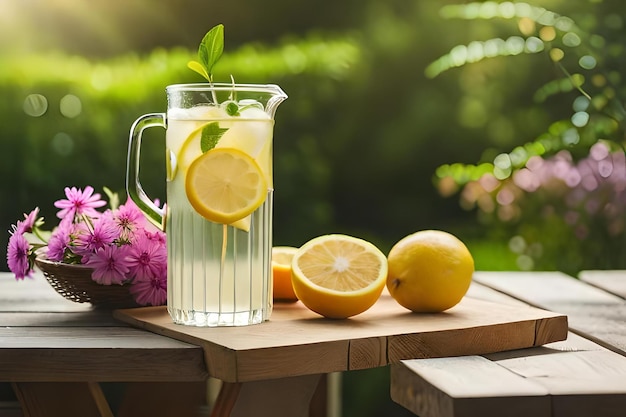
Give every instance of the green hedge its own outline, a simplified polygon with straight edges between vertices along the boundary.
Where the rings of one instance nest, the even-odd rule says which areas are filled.
[[[275,209],[274,235],[276,244],[298,246],[312,237],[326,233],[348,233],[371,240],[385,251],[404,235],[423,228],[457,229],[473,222],[471,213],[465,213],[454,200],[441,199],[431,181],[436,166],[465,155],[480,155],[480,136],[464,131],[446,111],[459,88],[448,80],[427,82],[422,72],[428,57],[411,53],[415,43],[424,43],[420,28],[404,26],[380,39],[379,33],[312,34],[303,38],[290,38],[277,45],[247,44],[227,52],[214,71],[216,80],[229,80],[232,73],[238,82],[278,83],[290,97],[277,111],[274,143]],[[18,178],[0,183],[5,200],[0,218],[6,229],[26,212],[38,205],[49,222],[54,222],[53,201],[63,197],[63,187],[92,185],[97,189],[107,186],[123,195],[128,131],[137,115],[166,109],[164,88],[169,84],[202,81],[185,66],[195,52],[177,48],[168,50],[158,49],[144,55],[135,54],[97,61],[58,53],[13,57],[0,70],[0,85],[7,98],[0,105],[4,121],[0,126],[0,136],[8,151],[1,156],[4,178]],[[162,146],[144,146],[142,182],[150,196],[164,197],[164,167]],[[47,98],[48,110],[38,118],[24,113],[25,99],[35,93]],[[60,113],[61,101],[68,95],[78,97],[83,109],[77,117],[67,117]],[[152,128],[145,141],[163,141],[164,135]],[[395,16],[379,13],[372,22],[382,18],[393,29]],[[402,37],[407,38],[390,49]]]
[[[201,81],[185,65],[195,52],[181,49],[158,50],[144,56],[134,54],[107,61],[92,62],[82,58],[53,53],[45,56],[18,56],[0,69],[0,87],[2,91],[0,135],[5,152],[0,157],[3,180],[0,184],[3,200],[0,222],[6,230],[25,213],[38,206],[50,225],[55,224],[53,201],[63,197],[63,187],[92,185],[99,191],[104,185],[124,195],[127,144],[130,125],[140,114],[164,111],[166,107],[165,88],[169,84]],[[362,62],[358,44],[347,37],[322,38],[313,36],[307,39],[296,40],[271,48],[258,45],[247,45],[225,55],[216,69],[216,80],[228,80],[233,73],[237,82],[278,83],[291,96],[287,104],[278,110],[275,136],[276,186],[281,188],[276,197],[277,213],[286,220],[276,222],[278,228],[287,230],[300,222],[303,226],[329,221],[324,205],[329,178],[322,180],[325,160],[310,154],[311,135],[300,130],[297,125],[315,117],[320,104],[339,94],[340,86]],[[164,199],[164,132],[151,130],[146,133],[142,154],[142,183],[151,196]],[[78,106],[66,108],[62,104],[80,102]],[[8,234],[3,234],[0,238],[5,248]],[[286,212],[280,209],[286,203],[292,207]]]

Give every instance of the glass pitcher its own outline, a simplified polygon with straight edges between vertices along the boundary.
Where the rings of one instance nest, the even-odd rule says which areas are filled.
[[[272,280],[271,267],[273,192],[272,169],[272,151],[274,116],[277,106],[288,97],[277,85],[271,85],[205,83],[172,85],[166,88],[168,102],[167,113],[146,114],[137,119],[130,130],[126,186],[129,196],[151,220],[166,232],[168,257],[167,309],[174,323],[201,326],[236,326],[260,323],[269,319],[272,309]],[[213,211],[206,211],[216,200],[208,197],[203,188],[208,187],[213,175],[238,175],[239,168],[258,174],[254,178],[263,184],[258,208],[239,219],[215,217]],[[164,211],[156,206],[143,190],[139,178],[142,131],[155,126],[166,128],[166,202]]]

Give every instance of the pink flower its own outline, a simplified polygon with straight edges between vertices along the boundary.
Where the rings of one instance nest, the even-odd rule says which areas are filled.
[[[16,229],[16,233],[22,234],[24,233],[28,233],[32,232],[33,228],[35,225],[39,211],[39,208],[37,207],[28,214],[29,215],[24,214],[25,219],[21,223],[19,221]]]
[[[136,239],[132,244],[130,248],[128,258],[131,275],[136,278],[157,277],[166,266],[167,262],[167,252],[165,246],[162,246],[158,240],[151,240],[147,234],[142,229]]]
[[[153,241],[164,247],[166,247],[166,234],[160,231],[151,232],[147,230],[145,230],[145,234],[148,239]]]
[[[90,255],[86,264],[94,269],[92,275],[92,279],[98,283],[103,285],[120,284],[124,283],[127,279],[127,275],[129,272],[129,263],[127,259],[128,249],[127,244],[119,247],[113,246],[106,246],[97,250],[95,253]]]
[[[48,259],[58,262],[63,261],[66,252],[69,248],[70,242],[70,235],[72,228],[72,223],[61,221],[59,225],[52,233],[48,241],[47,255]]]
[[[141,211],[132,200],[128,200],[124,205],[120,206],[116,212],[114,217],[121,234],[128,234],[133,232],[138,229],[143,227],[146,223],[146,219]]]
[[[13,272],[17,280],[22,280],[27,276],[31,276],[32,270],[28,257],[30,246],[23,234],[19,233],[13,233],[9,239],[7,254],[7,261],[9,269]],[[18,222],[17,228],[19,229],[22,222]]]
[[[85,222],[79,223],[76,229],[76,236],[73,242],[73,251],[79,255],[85,256],[96,251],[96,250],[112,244],[119,236],[117,228],[111,216],[105,214],[98,219],[94,221],[93,228],[90,228],[89,224]]]
[[[165,272],[156,277],[150,277],[136,278],[133,282],[130,288],[130,292],[133,296],[136,302],[141,305],[152,305],[154,306],[166,304],[167,292],[167,277]]]
[[[100,213],[94,209],[106,205],[106,202],[100,198],[100,193],[93,194],[94,189],[90,186],[87,186],[84,191],[75,187],[70,188],[66,186],[65,191],[67,199],[62,199],[55,202],[54,206],[62,209],[57,213],[57,217],[61,219],[68,218],[73,219],[75,215],[84,215],[95,218],[99,217]]]
[[[57,216],[61,219],[47,238],[48,233],[42,233],[43,218],[39,216],[39,207],[24,215],[24,219],[11,226],[9,243],[7,247],[7,259],[9,267],[17,279],[21,280],[32,274],[35,258],[39,251],[44,251],[49,260],[66,264],[79,264],[89,266],[93,271],[90,277],[99,285],[126,284],[129,291],[140,305],[162,305],[166,303],[167,285],[167,253],[165,233],[149,222],[136,204],[130,199],[123,205],[115,209],[97,210],[106,204],[90,185],[83,189],[65,187],[66,199],[60,199],[53,204],[59,209]]]

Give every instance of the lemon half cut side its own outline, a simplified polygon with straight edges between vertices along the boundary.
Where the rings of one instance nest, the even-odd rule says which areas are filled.
[[[245,153],[236,149],[228,148],[215,148],[206,152],[192,162],[188,170],[185,181],[185,188],[188,200],[192,206],[197,212],[208,220],[218,223],[231,224],[246,217],[256,210],[265,200],[267,196],[267,182],[262,171],[254,159]]]
[[[385,285],[387,273],[387,260],[385,255],[373,244],[364,240],[346,235],[335,234],[317,237],[304,244],[295,254],[292,261],[292,283],[296,296],[310,309],[327,318],[341,319],[359,314],[367,310],[378,300]]]

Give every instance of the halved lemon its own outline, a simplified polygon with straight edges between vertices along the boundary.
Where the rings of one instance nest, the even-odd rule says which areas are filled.
[[[264,175],[255,160],[245,153],[236,149],[226,148],[215,148],[208,151],[193,161],[188,170],[185,181],[186,194],[192,207],[201,215],[211,221],[218,223],[231,224],[249,215],[265,201],[267,194],[267,183]]]
[[[275,301],[295,301],[298,299],[294,291],[292,283],[292,261],[293,257],[297,251],[297,248],[288,246],[278,246],[272,248],[272,254],[271,261],[273,280],[273,297]]]
[[[325,317],[338,319],[350,317],[366,311],[378,300],[385,285],[387,273],[387,258],[378,248],[371,243],[361,239],[345,235],[334,234],[321,236],[311,240],[298,249],[292,260],[292,283],[296,296],[310,309]]]

